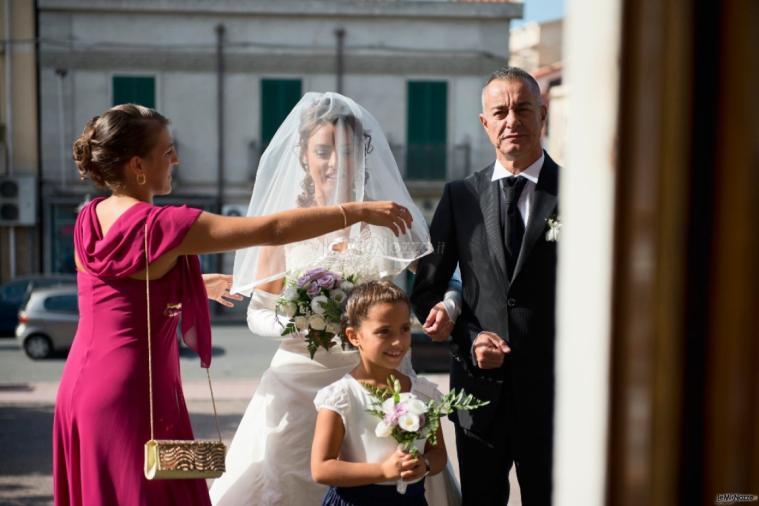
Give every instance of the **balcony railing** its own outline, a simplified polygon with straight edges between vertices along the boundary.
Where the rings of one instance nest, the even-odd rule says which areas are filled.
[[[445,181],[463,178],[482,167],[493,158],[492,150],[485,151],[474,149],[468,142],[452,145],[405,145],[391,144],[391,149],[405,180],[418,181]]]

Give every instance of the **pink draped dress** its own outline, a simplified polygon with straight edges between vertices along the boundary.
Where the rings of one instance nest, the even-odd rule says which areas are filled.
[[[186,207],[160,207],[140,202],[126,210],[103,237],[95,210],[102,197],[87,203],[78,216],[75,231],[75,249],[83,269],[78,275],[80,321],[59,385],[55,409],[53,433],[53,464],[55,505],[211,505],[205,480],[147,480],[143,475],[144,443],[150,439],[146,305],[146,282],[127,277],[145,269],[144,228],[147,220],[150,263],[179,245],[201,211]],[[210,365],[211,348],[208,305],[197,256],[179,257],[176,265],[163,277],[150,282],[155,439],[193,439],[193,434],[182,390],[177,339],[177,327],[181,316],[183,337],[200,355],[202,367]]]

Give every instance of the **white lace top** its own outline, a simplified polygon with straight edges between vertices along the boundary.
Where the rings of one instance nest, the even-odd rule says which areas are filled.
[[[362,385],[348,373],[339,380],[320,390],[313,401],[317,410],[328,409],[339,414],[343,422],[345,433],[340,452],[340,459],[344,461],[378,463],[394,452],[398,445],[392,437],[380,438],[375,435],[375,428],[380,419],[367,411],[371,404],[371,396]],[[442,396],[435,384],[424,377],[411,377],[411,392],[424,402],[433,399],[439,400]],[[417,441],[417,448],[423,453],[424,441]],[[382,484],[395,484],[394,480]]]

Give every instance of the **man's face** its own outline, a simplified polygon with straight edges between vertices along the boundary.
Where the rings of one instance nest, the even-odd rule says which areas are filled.
[[[520,79],[512,80],[494,80],[484,89],[484,110],[480,116],[480,120],[491,142],[496,149],[498,160],[522,169],[539,158],[542,150],[540,142],[542,126],[546,115],[546,108],[540,102],[540,98],[532,93],[529,86]]]

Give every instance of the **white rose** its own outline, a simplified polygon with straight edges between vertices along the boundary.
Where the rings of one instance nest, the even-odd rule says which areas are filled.
[[[289,302],[285,304],[283,309],[285,313],[288,318],[293,318],[297,312],[298,308],[296,304],[292,302]]]
[[[326,331],[333,334],[337,334],[340,332],[341,328],[339,324],[329,322],[326,327]]]
[[[409,413],[417,415],[421,415],[427,412],[427,406],[420,400],[412,396],[406,403],[407,409]]]
[[[284,291],[282,295],[283,298],[289,301],[293,301],[297,300],[298,296],[298,292],[296,288],[291,286],[288,286]]]
[[[345,300],[347,296],[345,291],[344,291],[340,289],[334,289],[329,292],[332,299],[339,304],[342,304]]]
[[[380,420],[377,425],[375,429],[375,437],[389,437],[392,433],[392,427],[385,423],[384,420]]]
[[[349,292],[354,289],[354,284],[349,281],[345,280],[340,285],[340,289],[347,293],[348,292]]]
[[[322,295],[318,295],[312,299],[311,304],[311,308],[313,312],[319,315],[323,315],[325,312],[323,305],[327,303],[330,300],[326,296]],[[320,328],[316,330],[321,330]]]
[[[311,328],[318,331],[324,330],[326,327],[326,322],[324,318],[319,314],[315,314],[309,317],[308,323]]]
[[[419,416],[412,413],[407,412],[399,417],[398,424],[403,431],[410,432],[414,432],[418,430],[420,424],[420,420]]]
[[[293,321],[297,329],[303,331],[303,330],[307,330],[309,325],[309,322],[307,318],[303,316],[296,316]]]

